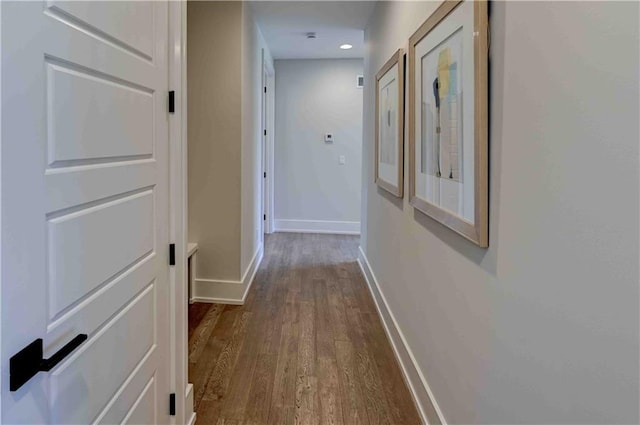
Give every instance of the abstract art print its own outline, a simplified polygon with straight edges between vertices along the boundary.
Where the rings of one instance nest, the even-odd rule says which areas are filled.
[[[375,143],[375,181],[377,185],[398,197],[402,198],[404,182],[403,178],[404,136],[404,55],[401,48],[386,62],[376,76],[376,120]]]
[[[422,58],[422,84],[421,103],[422,115],[421,156],[420,161],[422,173],[462,183],[462,110],[462,94],[460,82],[460,73],[462,68],[461,47],[461,32],[458,31]],[[455,196],[449,204],[450,209],[459,209],[463,202]]]
[[[486,1],[450,0],[442,3],[438,8],[411,37],[409,44],[409,135],[410,163],[409,180],[410,202],[415,208],[482,247],[488,246],[488,146],[487,116],[488,112],[487,45],[488,26]]]

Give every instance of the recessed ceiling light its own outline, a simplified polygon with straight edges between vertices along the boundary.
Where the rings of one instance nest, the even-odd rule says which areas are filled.
[[[344,44],[340,46],[340,49],[347,50],[352,48],[353,46],[350,44]]]

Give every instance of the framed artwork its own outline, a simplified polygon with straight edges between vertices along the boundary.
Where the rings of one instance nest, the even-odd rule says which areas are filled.
[[[376,75],[376,105],[375,156],[375,181],[377,185],[398,197],[403,198],[404,180],[404,56],[403,50],[399,49],[385,64]]]
[[[409,201],[415,208],[482,247],[488,247],[488,22],[486,1],[446,0],[434,12],[410,38],[408,55],[409,79]]]

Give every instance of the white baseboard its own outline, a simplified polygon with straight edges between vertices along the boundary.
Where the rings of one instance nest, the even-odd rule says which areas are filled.
[[[196,414],[194,411],[191,415],[190,419],[185,423],[188,425],[195,425],[196,421]]]
[[[359,247],[358,262],[373,298],[387,336],[391,344],[396,358],[401,367],[405,381],[411,393],[420,415],[424,424],[433,424],[438,423],[446,425],[445,419],[422,372],[419,367],[411,350],[382,292],[365,254],[361,247]]]
[[[190,425],[195,424],[196,414],[193,410],[194,401],[193,403],[194,397],[193,384],[189,383],[186,388],[185,393],[185,419],[184,423]]]
[[[252,260],[246,270],[241,281],[235,281],[204,279],[196,278],[194,283],[193,302],[201,302],[225,304],[239,305],[243,305],[247,295],[263,257],[263,245],[261,244],[256,251]]]
[[[315,233],[338,234],[347,234],[360,235],[360,221],[338,221],[304,220],[275,219],[275,232]]]

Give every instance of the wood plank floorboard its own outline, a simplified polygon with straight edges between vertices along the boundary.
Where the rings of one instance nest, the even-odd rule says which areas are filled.
[[[419,417],[377,313],[375,306],[356,261],[359,238],[355,236],[279,233],[265,236],[265,256],[243,306],[197,303],[189,305],[189,379],[194,385],[194,405],[197,415],[197,425],[420,425]]]

